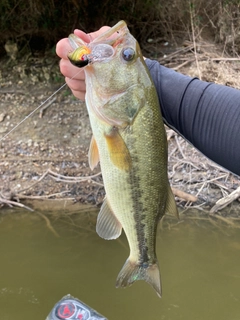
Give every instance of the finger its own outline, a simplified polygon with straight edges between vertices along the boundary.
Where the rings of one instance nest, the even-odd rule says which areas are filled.
[[[81,30],[76,29],[74,30],[74,34],[79,37],[84,41],[87,43],[91,42],[92,41],[100,35],[109,29],[111,28],[107,26],[104,26],[102,27],[98,30],[94,32],[86,34],[86,33]]]
[[[85,94],[86,88],[85,81],[81,80],[69,79],[71,78],[65,77],[65,80],[70,89],[74,91],[78,91],[84,94]]]
[[[60,62],[60,70],[62,74],[66,77],[71,78],[73,78],[77,80],[84,80],[85,78],[84,70],[75,66],[71,64],[69,60],[63,59],[61,59]]]
[[[71,90],[73,94],[76,98],[81,100],[84,101],[85,99],[85,92],[76,91],[71,89]]]
[[[109,29],[111,28],[107,26],[104,26],[102,27],[98,30],[94,32],[88,34],[88,35],[90,39],[90,41],[92,41],[103,33]]]
[[[83,40],[84,42],[89,43],[91,40],[88,34],[87,34],[81,30],[77,29],[75,29],[74,32],[74,34]]]
[[[67,59],[67,54],[68,56],[69,52],[73,51],[73,50],[68,40],[68,38],[65,38],[61,40],[57,43],[56,48],[56,52],[59,57],[65,59]]]

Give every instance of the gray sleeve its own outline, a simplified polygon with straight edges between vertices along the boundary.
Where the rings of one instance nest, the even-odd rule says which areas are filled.
[[[160,65],[157,61],[147,59],[145,60],[157,90],[164,122],[178,132],[210,159],[236,174],[240,175],[240,145],[239,141],[240,121],[240,90],[234,89],[226,86],[210,83],[186,76]]]

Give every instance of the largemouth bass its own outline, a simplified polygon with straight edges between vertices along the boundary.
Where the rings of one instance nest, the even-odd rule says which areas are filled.
[[[98,215],[96,230],[100,237],[107,239],[115,239],[119,237],[123,228],[127,237],[130,249],[130,255],[119,274],[116,283],[116,287],[125,287],[138,280],[146,280],[156,291],[161,297],[161,288],[159,268],[156,253],[156,235],[158,222],[167,211],[177,215],[176,204],[169,183],[167,173],[167,141],[156,90],[150,76],[137,41],[130,33],[125,22],[121,21],[91,42],[85,43],[74,35],[69,35],[69,41],[75,50],[69,54],[69,59],[73,64],[84,68],[86,79],[86,102],[93,134],[89,152],[89,163],[92,170],[100,162],[101,169],[106,193],[106,197]]]

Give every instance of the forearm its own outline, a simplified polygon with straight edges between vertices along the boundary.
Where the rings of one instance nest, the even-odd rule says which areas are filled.
[[[240,175],[240,146],[239,142],[240,120],[240,91],[232,88],[202,81],[182,75],[170,69],[160,66],[158,62],[147,59],[146,61],[157,90],[164,120],[170,126],[176,130],[198,149],[209,158],[234,173]]]

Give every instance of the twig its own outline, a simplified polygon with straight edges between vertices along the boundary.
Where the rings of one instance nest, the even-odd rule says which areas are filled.
[[[188,60],[184,62],[176,67],[171,68],[176,71],[178,70],[189,63],[193,62],[195,60],[193,59],[189,60]]]
[[[206,184],[206,182],[203,182],[202,185],[198,191],[196,195],[197,197],[199,195],[205,186]]]
[[[226,58],[221,57],[217,58],[211,58],[212,61],[240,61],[240,58]]]
[[[20,194],[25,191],[33,187],[45,178],[49,172],[49,168],[38,180],[28,187],[23,189],[17,192]]]
[[[208,14],[206,8],[204,8],[205,15],[206,15],[211,24],[214,29],[217,29],[217,27],[212,20]]]
[[[96,184],[100,186],[103,186],[103,184],[95,181],[93,179],[101,174],[101,172],[98,173],[93,175],[88,176],[74,177],[61,175],[52,171],[49,168],[48,172],[52,178],[56,180],[57,181],[68,183],[73,183],[80,182],[91,181],[91,182]]]
[[[46,222],[47,227],[48,227],[53,234],[57,237],[61,237],[59,235],[52,226],[50,221],[45,215],[40,212],[35,212],[42,217]]]
[[[201,79],[201,73],[200,69],[199,64],[197,53],[197,49],[195,35],[195,30],[193,20],[193,9],[191,7],[191,3],[189,3],[190,9],[190,17],[192,33],[193,43],[195,59],[198,71],[200,81]]]
[[[53,176],[59,178],[63,179],[64,180],[68,180],[68,181],[70,180],[76,182],[78,182],[91,179],[96,177],[102,174],[100,173],[102,172],[99,172],[96,174],[88,176],[75,177],[67,176],[62,175],[55,172],[49,169],[48,168],[48,173]]]
[[[161,63],[163,63],[167,61],[171,61],[175,56],[179,56],[180,53],[184,53],[192,50],[193,49],[193,45],[192,44],[188,46],[177,50],[174,52],[166,56],[165,56],[158,60]]]
[[[55,196],[61,195],[65,193],[66,193],[70,192],[67,190],[65,191],[63,191],[58,193],[54,193],[49,195],[35,196],[29,196],[21,194],[18,194],[18,198],[21,199],[33,199],[37,200],[42,199],[48,199],[52,197],[57,197]],[[74,200],[74,198],[68,198],[68,200]],[[66,198],[65,200],[67,200]]]
[[[18,195],[19,195],[23,198],[24,195],[22,193],[27,190],[33,187],[43,180],[48,174],[53,178],[58,181],[64,182],[67,183],[73,183],[87,181],[91,180],[90,181],[97,184],[101,186],[103,186],[103,184],[97,182],[91,179],[100,175],[102,173],[100,172],[98,173],[90,176],[78,177],[65,176],[57,173],[49,169],[47,169],[47,170],[38,180],[28,187],[18,191]],[[48,197],[52,196],[53,195],[49,195]],[[46,197],[48,196],[43,196]]]
[[[180,198],[190,202],[195,202],[199,199],[196,196],[189,194],[181,190],[177,189],[173,187],[171,187],[172,190],[174,195]]]
[[[29,207],[18,202],[13,201],[0,197],[0,203],[8,205],[11,207],[13,206],[17,206],[23,208],[24,208],[32,212],[34,211],[33,209]]]
[[[183,158],[186,159],[186,158],[185,154],[184,154],[180,144],[178,140],[178,138],[179,137],[175,136],[175,140],[177,144],[179,150]]]
[[[225,222],[226,224],[236,227],[235,223],[229,219],[224,217],[217,214],[215,215],[214,216],[214,217]]]
[[[54,104],[55,99],[56,101],[56,95],[52,100],[48,101],[48,103],[40,109],[39,116],[39,118],[42,118],[44,110],[45,111],[53,102]]]
[[[204,183],[208,183],[208,184],[212,182],[223,178],[227,176],[225,175],[228,175],[228,173],[225,174],[221,176],[219,176],[215,178],[213,178],[209,180],[204,181]],[[200,183],[196,183],[196,185],[201,184],[203,183],[201,181]]]
[[[187,160],[186,161],[186,156],[185,159],[179,159],[178,161],[181,163],[187,164],[193,167],[197,170],[200,171],[200,168],[196,165],[195,165],[193,161]]]
[[[28,94],[28,91],[24,90],[11,89],[5,88],[7,89],[0,89],[0,93],[7,94],[5,93],[14,94],[21,94],[25,95]]]

